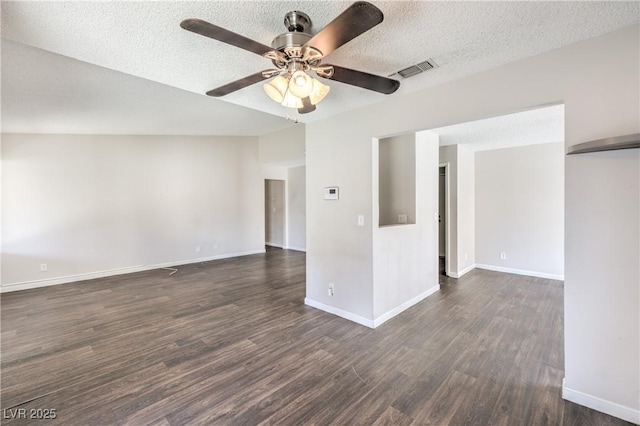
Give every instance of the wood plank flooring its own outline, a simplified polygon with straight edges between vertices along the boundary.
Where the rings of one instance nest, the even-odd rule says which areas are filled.
[[[618,425],[626,422],[562,400],[563,356],[562,282],[476,270],[457,280],[442,278],[441,291],[377,328],[372,330],[304,305],[305,287],[305,253],[270,249],[266,254],[181,266],[175,275],[159,270],[5,294],[1,295],[1,385],[2,425],[34,424],[34,420],[13,418],[23,408],[27,416],[55,408],[56,418],[37,424],[85,425],[120,424],[143,425],[293,425],[314,424],[359,425],[544,425]]]

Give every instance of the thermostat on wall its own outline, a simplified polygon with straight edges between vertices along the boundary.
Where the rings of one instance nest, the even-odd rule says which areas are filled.
[[[339,188],[337,187],[325,187],[324,190],[324,199],[327,200],[338,200],[339,198]]]

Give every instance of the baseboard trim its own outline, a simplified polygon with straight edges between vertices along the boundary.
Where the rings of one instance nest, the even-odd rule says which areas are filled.
[[[397,307],[374,319],[373,324],[373,328],[375,328],[406,310],[425,299],[440,289],[440,285],[436,285],[426,291],[402,304]]]
[[[152,265],[140,265],[86,273],[29,281],[0,285],[0,293],[31,289],[87,280],[138,272],[197,263],[255,254],[265,253],[264,249],[250,251],[238,252],[218,255],[214,256],[154,264]]]
[[[356,323],[373,329],[379,326],[385,322],[423,300],[440,289],[439,285],[436,285],[428,290],[373,320],[371,320],[341,309],[321,303],[309,298],[305,298],[305,304],[351,321]]]
[[[288,246],[287,249],[292,250],[304,252],[306,253],[306,248],[297,247],[293,246]]]
[[[331,306],[321,303],[309,298],[305,298],[305,304],[314,308],[316,308],[331,314],[338,316],[369,328],[374,328],[374,321],[365,318],[347,311]]]
[[[451,272],[447,275],[453,278],[459,278],[476,268],[476,265],[474,264],[471,265],[461,271],[457,272]]]
[[[3,284],[0,288],[1,293],[23,290],[38,288],[74,282],[106,277],[138,272],[145,270],[144,265],[138,265],[134,266],[126,267],[87,273],[77,274],[51,278],[7,284]]]
[[[564,281],[564,275],[551,274],[542,272],[524,270],[508,268],[498,266],[482,264],[476,264],[475,267],[481,269],[515,274],[535,277],[542,278]]]
[[[610,415],[635,424],[640,424],[640,410],[637,410],[606,400],[569,388],[565,385],[565,379],[563,379],[562,388],[562,398],[575,403]]]

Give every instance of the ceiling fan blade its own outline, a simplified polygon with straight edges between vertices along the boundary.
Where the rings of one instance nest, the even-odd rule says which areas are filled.
[[[301,99],[303,106],[302,108],[298,108],[298,113],[303,114],[309,113],[314,111],[316,110],[316,106],[312,104],[310,98],[306,97]]]
[[[262,71],[257,73],[253,74],[219,87],[206,92],[207,96],[220,97],[236,91],[243,88],[259,82],[269,78],[264,76]]]
[[[325,77],[329,79],[374,91],[385,94],[390,94],[395,92],[400,86],[400,82],[396,80],[359,71],[334,65],[333,66],[333,75],[329,77]],[[320,77],[324,76],[318,74]]]
[[[262,55],[274,49],[270,47],[243,36],[210,23],[199,19],[185,19],[179,24],[182,28],[195,33],[235,46],[260,55]]]
[[[318,49],[325,56],[326,56],[341,46],[372,28],[383,21],[383,14],[377,7],[367,2],[359,1],[354,3],[310,39],[305,45]]]

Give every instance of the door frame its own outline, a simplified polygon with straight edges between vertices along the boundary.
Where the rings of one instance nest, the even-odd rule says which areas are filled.
[[[445,275],[450,276],[451,267],[450,266],[451,259],[450,230],[450,192],[450,162],[440,163],[438,169],[438,177],[440,168],[444,168],[445,172]],[[440,238],[438,230],[438,239]]]
[[[284,179],[279,179],[267,178],[263,178],[264,182],[265,191],[264,192],[264,201],[265,209],[264,213],[265,233],[265,246],[275,247],[284,249],[288,248],[287,218],[287,181]],[[275,181],[282,182],[283,193],[282,204],[283,202],[282,209],[283,207],[282,216],[282,245],[273,244],[272,242],[268,242],[266,237],[267,221],[268,214],[266,206],[267,206],[267,199],[268,195],[266,189],[267,185],[267,181]]]

